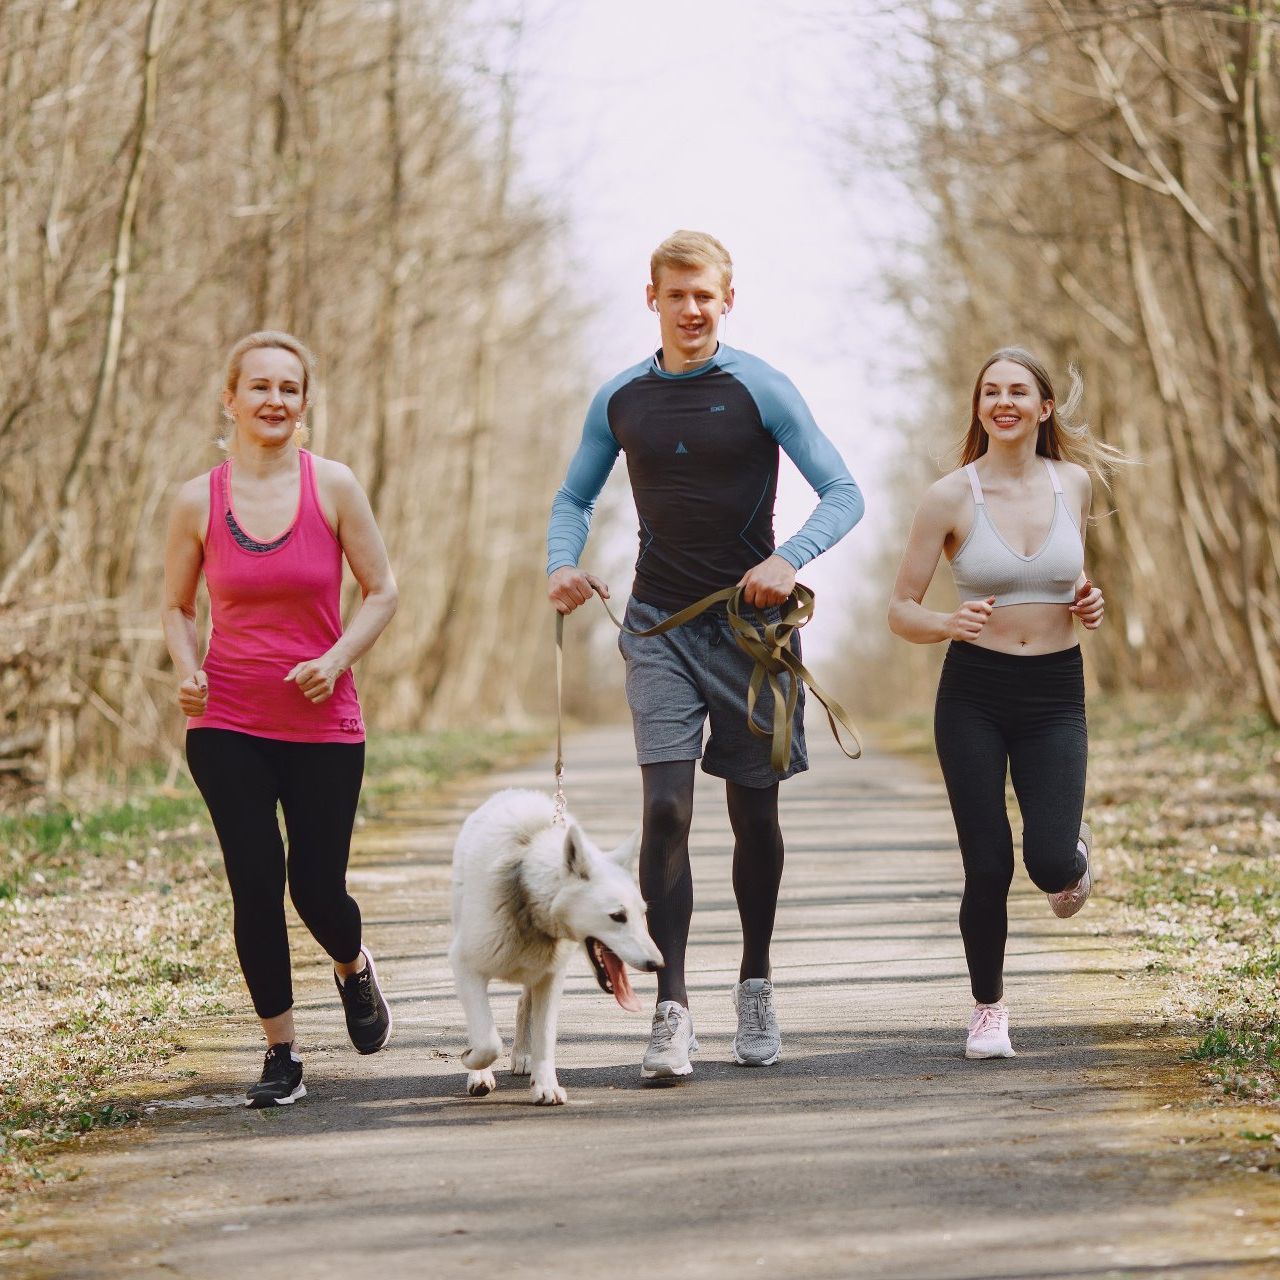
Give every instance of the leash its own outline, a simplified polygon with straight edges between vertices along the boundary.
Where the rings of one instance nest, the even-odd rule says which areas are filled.
[[[661,623],[641,631],[627,627],[614,613],[602,595],[598,598],[617,630],[638,638],[649,638],[674,630],[723,602],[735,643],[755,661],[747,691],[747,725],[753,736],[771,739],[771,766],[778,774],[785,771],[791,758],[792,720],[802,682],[824,707],[836,743],[848,759],[858,759],[862,752],[862,740],[848,713],[837,700],[820,687],[813,675],[790,649],[790,638],[813,616],[815,600],[812,590],[798,583],[781,608],[780,620],[759,628],[743,616],[742,587],[727,588],[711,594],[664,619]],[[563,640],[565,615],[556,610],[556,677],[557,711],[554,812],[554,822],[563,825],[566,804],[563,783]],[[765,729],[756,722],[755,711],[760,691],[766,680],[773,695],[773,724]],[[848,750],[838,728],[842,726],[853,737],[855,751]],[[792,677],[789,690],[784,696],[779,678],[785,671]]]

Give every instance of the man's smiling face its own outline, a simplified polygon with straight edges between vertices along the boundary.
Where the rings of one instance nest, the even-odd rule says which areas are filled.
[[[716,352],[720,317],[732,306],[733,292],[731,286],[726,293],[721,272],[716,267],[705,265],[693,267],[670,266],[661,268],[656,284],[647,285],[648,300],[659,315],[664,368],[670,373],[683,373],[712,357]]]

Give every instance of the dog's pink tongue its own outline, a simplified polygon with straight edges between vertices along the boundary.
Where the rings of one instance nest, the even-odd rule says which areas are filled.
[[[611,982],[617,1003],[625,1010],[638,1013],[643,1007],[631,987],[624,963],[607,948],[601,947],[602,959]]]

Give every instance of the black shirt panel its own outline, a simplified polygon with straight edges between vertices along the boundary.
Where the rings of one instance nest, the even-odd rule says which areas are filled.
[[[638,556],[633,592],[637,599],[658,608],[675,610],[721,588],[735,585],[746,571],[766,558],[775,550],[773,515],[779,463],[777,443],[764,426],[756,403],[744,383],[718,366],[692,378],[664,378],[654,370],[621,386],[607,402],[608,426],[624,452],[640,523]]]

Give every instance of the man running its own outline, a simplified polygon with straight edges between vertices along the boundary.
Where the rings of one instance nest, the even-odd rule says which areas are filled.
[[[655,249],[645,297],[660,322],[661,350],[604,384],[589,406],[581,442],[553,503],[548,536],[548,594],[560,613],[568,613],[608,586],[576,567],[589,531],[593,505],[621,450],[625,454],[639,521],[639,553],[625,624],[645,630],[706,595],[734,584],[773,621],[794,586],[797,570],[838,541],[860,519],[865,505],[858,487],[791,382],[763,361],[718,343],[718,326],[733,304],[732,261],[721,242],[702,232],[678,231]],[[790,763],[783,774],[771,768],[769,740],[751,735],[746,722],[746,693],[753,662],[733,641],[722,606],[661,636],[620,638],[644,796],[639,876],[652,937],[664,956],[650,1042],[641,1066],[644,1079],[667,1079],[691,1074],[690,1053],[697,1049],[684,974],[693,899],[688,843],[697,758],[705,772],[725,779],[728,811],[735,839],[732,880],[743,932],[742,960],[734,997],[738,1014],[733,1057],[741,1065],[764,1066],[778,1062],[782,1045],[773,1003],[769,955],[784,854],[778,819],[778,782],[808,767],[802,723],[803,690],[796,706]],[[775,550],[773,526],[780,445],[821,499],[801,530]],[[762,689],[757,720],[769,724],[774,706],[767,687]],[[709,717],[710,735],[703,754],[703,726]]]

